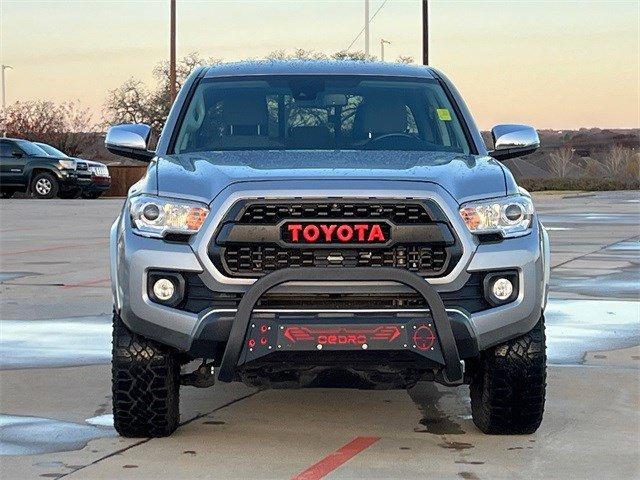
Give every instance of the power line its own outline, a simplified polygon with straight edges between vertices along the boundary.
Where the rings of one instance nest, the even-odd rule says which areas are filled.
[[[346,51],[348,51],[355,43],[360,37],[365,30],[366,27],[363,27],[359,33],[345,50]],[[384,0],[383,2],[370,18],[368,23],[370,23],[376,16],[384,6],[387,2],[389,0]]]

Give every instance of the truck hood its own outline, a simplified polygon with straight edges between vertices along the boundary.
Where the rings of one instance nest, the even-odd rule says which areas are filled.
[[[160,195],[192,198],[208,202],[214,199],[225,187],[238,182],[273,180],[307,180],[315,182],[323,180],[352,180],[418,181],[436,183],[445,189],[460,203],[474,199],[506,195],[505,173],[501,164],[491,157],[460,154],[445,152],[363,151],[227,151],[223,152],[202,152],[163,156],[156,158],[157,188]]]

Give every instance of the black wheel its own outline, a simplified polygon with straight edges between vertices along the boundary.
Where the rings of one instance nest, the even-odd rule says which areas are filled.
[[[1,198],[6,199],[11,198],[14,194],[16,192],[12,191],[1,191],[0,194]]]
[[[81,196],[85,199],[95,199],[99,198],[102,194],[104,192],[100,191],[96,191],[90,192],[92,191],[88,192],[83,192]]]
[[[530,434],[537,430],[542,420],[544,409],[546,385],[546,354],[544,324],[544,316],[528,334],[482,352],[479,368],[470,386],[472,415],[475,425],[483,432],[489,434]]]
[[[64,190],[59,192],[58,196],[62,199],[72,199],[79,198],[81,194],[81,189],[77,188],[71,188],[73,189]]]
[[[31,183],[31,192],[36,198],[43,199],[49,199],[53,198],[57,195],[59,188],[56,178],[51,173],[43,172],[35,175]]]
[[[133,333],[127,328],[118,315],[114,311],[113,324],[112,381],[114,426],[118,433],[125,437],[164,437],[174,432],[179,425],[179,379],[180,367],[178,355],[174,350]]]

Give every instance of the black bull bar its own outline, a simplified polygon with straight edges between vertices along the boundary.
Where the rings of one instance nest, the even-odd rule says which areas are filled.
[[[448,383],[454,384],[462,382],[464,371],[460,358],[455,339],[443,302],[435,289],[420,276],[407,270],[386,267],[368,268],[355,268],[327,269],[315,268],[288,268],[275,271],[257,280],[242,298],[239,304],[219,370],[218,380],[225,382],[235,381],[236,372],[255,305],[266,292],[281,284],[300,281],[321,282],[350,281],[364,282],[375,281],[388,281],[402,284],[415,290],[426,300],[440,345],[444,361],[443,376]]]

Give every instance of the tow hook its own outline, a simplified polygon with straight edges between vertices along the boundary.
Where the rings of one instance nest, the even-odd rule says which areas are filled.
[[[197,369],[190,373],[180,375],[180,384],[186,386],[193,386],[197,388],[207,388],[213,386],[215,383],[215,372],[213,362],[207,363],[203,362]]]
[[[461,377],[456,379],[449,379],[446,374],[445,370],[443,368],[436,376],[437,380],[444,385],[449,386],[457,386],[462,384],[464,380],[465,366],[465,361],[460,359],[461,371]]]

